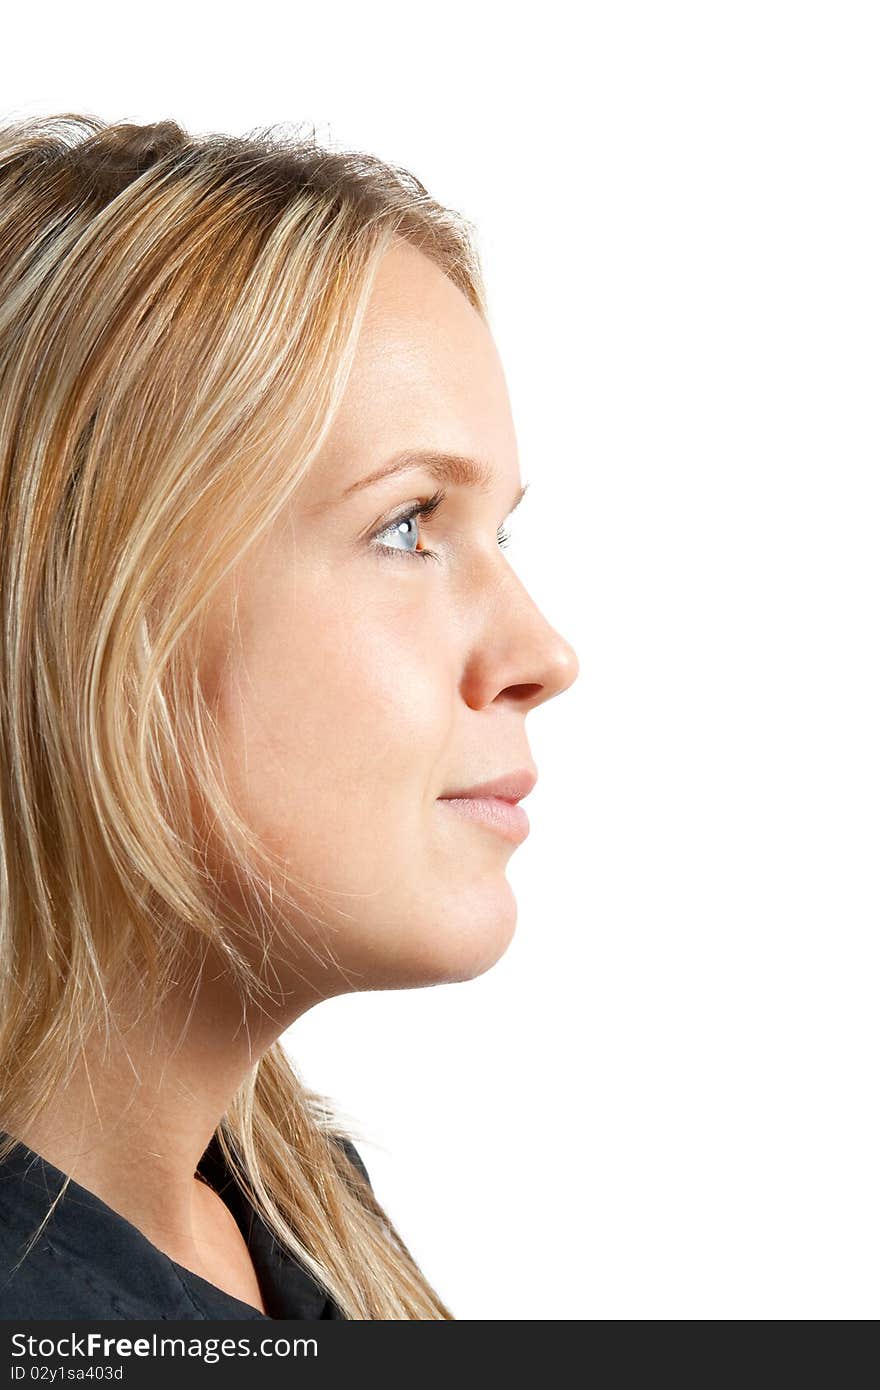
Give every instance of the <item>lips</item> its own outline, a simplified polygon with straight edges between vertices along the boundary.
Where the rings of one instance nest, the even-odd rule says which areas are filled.
[[[516,804],[532,790],[537,780],[537,773],[530,769],[522,769],[476,785],[446,793],[437,799],[449,807],[450,811],[490,829],[517,845],[529,834],[529,821],[524,809]]]
[[[537,780],[537,772],[527,768],[506,774],[489,781],[444,793],[438,800],[500,800],[514,804],[529,794],[533,789]]]
[[[452,814],[488,828],[516,844],[520,843],[529,833],[529,820],[524,808],[512,801],[495,797],[438,798],[438,805],[449,809],[442,811],[443,815]]]

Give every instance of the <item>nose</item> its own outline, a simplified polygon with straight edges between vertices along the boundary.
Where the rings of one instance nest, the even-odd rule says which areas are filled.
[[[525,712],[561,694],[573,684],[580,672],[579,658],[571,643],[552,626],[517,577],[513,576],[514,591],[507,585],[498,605],[487,616],[483,640],[469,665],[467,700],[476,709],[500,697],[515,703],[521,712]]]
[[[547,698],[561,693],[573,685],[580,672],[580,664],[578,656],[572,644],[555,630],[551,629],[555,640],[552,677],[547,683],[551,688]]]
[[[561,694],[573,684],[579,674],[580,664],[576,651],[570,643],[541,616],[544,632],[540,634],[532,649],[533,654],[531,659],[537,678],[507,688],[506,694],[516,696],[520,706],[531,709]],[[527,659],[527,648],[523,648],[521,655],[522,665]]]

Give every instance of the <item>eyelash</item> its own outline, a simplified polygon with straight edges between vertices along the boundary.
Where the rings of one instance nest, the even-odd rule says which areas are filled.
[[[421,501],[407,512],[394,519],[375,532],[373,537],[376,548],[382,553],[425,560],[438,558],[437,553],[431,550],[409,551],[379,543],[375,538],[417,517],[426,517],[432,514],[447,497],[446,489],[439,489],[431,497]],[[498,545],[504,548],[511,539],[510,535],[502,524],[498,529]]]

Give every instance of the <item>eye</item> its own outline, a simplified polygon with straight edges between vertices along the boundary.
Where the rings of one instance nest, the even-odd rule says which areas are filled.
[[[406,544],[400,545],[383,543],[380,538],[387,536],[396,542],[413,540],[417,543],[419,538],[414,524],[418,518],[431,515],[440,505],[446,496],[445,490],[440,489],[429,498],[420,501],[373,535],[373,542],[376,549],[383,553],[408,556],[422,560],[439,558],[436,552],[426,549],[410,549]],[[502,548],[509,543],[510,537],[503,525],[498,527],[498,543]]]
[[[380,531],[375,533],[374,540],[377,549],[384,553],[408,555],[423,560],[437,557],[435,552],[426,549],[418,550],[381,542],[379,538],[387,536],[394,540],[418,540],[415,524],[417,518],[429,515],[439,506],[445,495],[444,491],[439,491],[430,498],[425,499],[398,517]]]

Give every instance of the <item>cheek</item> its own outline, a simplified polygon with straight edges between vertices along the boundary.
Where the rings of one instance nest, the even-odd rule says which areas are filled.
[[[218,714],[227,749],[226,770],[238,807],[259,838],[303,876],[348,891],[369,891],[389,881],[390,865],[410,860],[425,832],[448,760],[456,687],[449,653],[423,625],[408,623],[406,632],[379,607],[360,603],[356,614],[340,603],[301,600],[296,621],[273,621],[265,610],[259,632],[250,632],[236,664],[228,667],[219,691]]]
[[[327,945],[347,971],[376,988],[405,987],[472,978],[487,969],[505,950],[514,928],[515,902],[501,869],[506,861],[503,841],[451,820],[435,804],[453,771],[461,707],[459,686],[462,643],[455,626],[421,603],[414,612],[360,590],[326,583],[298,586],[296,612],[279,585],[269,585],[239,624],[240,650],[224,667],[215,692],[215,708],[224,742],[224,768],[234,804],[262,844],[285,863],[295,900],[297,884],[309,886],[308,908],[317,896],[321,911],[315,927],[309,912],[293,924],[323,959]],[[309,968],[309,953],[297,954],[298,967]]]

